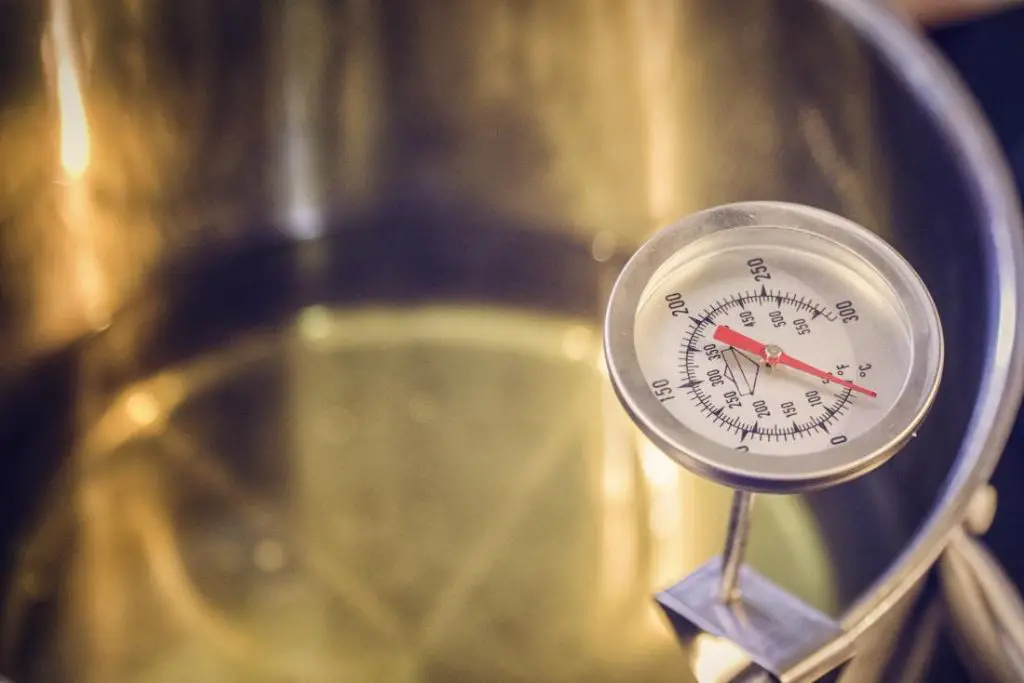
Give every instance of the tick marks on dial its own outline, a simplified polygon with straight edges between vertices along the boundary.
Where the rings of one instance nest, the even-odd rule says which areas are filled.
[[[717,346],[710,350],[702,343],[715,319],[722,320],[731,308],[744,311],[744,316],[756,315],[757,309],[791,307],[810,320],[838,321],[838,314],[805,296],[782,290],[772,290],[763,284],[759,291],[740,292],[718,300],[691,315],[681,347],[681,366],[683,378],[678,388],[685,391],[700,414],[722,429],[738,436],[741,444],[752,441],[769,442],[788,442],[811,438],[816,434],[829,434],[829,426],[835,424],[850,408],[853,398],[849,389],[843,388],[830,397],[828,393],[822,393],[821,401],[802,407],[808,420],[792,419],[787,408],[780,421],[758,419],[767,415],[768,405],[757,399],[758,383],[766,369],[758,359],[732,347],[724,348]],[[770,410],[777,410],[779,406],[771,405]]]
[[[741,419],[730,417],[722,406],[715,406],[710,397],[694,386],[689,394],[702,413],[728,432],[739,435],[741,443],[751,438],[756,438],[761,441],[776,442],[786,442],[806,438],[815,430],[830,434],[829,425],[834,423],[850,409],[851,403],[849,389],[843,389],[832,404],[827,407],[821,414],[803,423],[792,421],[786,426],[763,426],[759,421],[747,422]]]
[[[772,290],[763,285],[759,292],[748,290],[716,301],[694,314],[689,315],[688,335],[687,342],[691,338],[700,338],[704,333],[704,327],[713,323],[714,319],[734,308],[744,310],[751,304],[759,304],[772,303],[779,307],[787,304],[809,315],[812,320],[822,317],[831,322],[838,320],[838,315],[832,310],[804,296],[781,290]]]

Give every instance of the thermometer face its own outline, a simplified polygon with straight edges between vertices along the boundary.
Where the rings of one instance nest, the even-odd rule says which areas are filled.
[[[902,308],[885,282],[872,274],[861,273],[826,255],[835,246],[824,241],[816,246],[778,246],[780,228],[739,228],[724,245],[678,265],[651,287],[640,306],[634,336],[642,373],[661,404],[680,422],[719,444],[774,456],[822,451],[845,443],[877,425],[887,415],[904,389],[910,372],[911,338]],[[822,239],[800,235],[803,240]]]
[[[932,301],[918,275],[894,249],[867,230],[837,216],[798,205],[757,202],[721,207],[694,215],[656,234],[628,263],[614,289],[606,323],[606,354],[616,392],[636,422],[664,451],[697,472],[724,483],[752,489],[791,491],[838,483],[871,469],[887,459],[912,435],[933,401],[942,365],[941,327]]]

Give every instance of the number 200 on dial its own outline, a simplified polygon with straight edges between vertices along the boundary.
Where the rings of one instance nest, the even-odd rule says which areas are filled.
[[[700,457],[714,448],[765,456],[807,456],[841,449],[850,470],[857,469],[853,462],[885,459],[921,421],[937,389],[942,356],[941,331],[933,303],[916,273],[887,243],[845,219],[805,207],[774,203],[749,203],[700,213],[656,235],[626,267],[613,293],[606,330],[606,353],[618,394],[639,424],[677,452]],[[822,478],[843,478],[835,462],[822,460]],[[849,449],[859,438],[866,452],[858,455]],[[798,472],[786,475],[795,481],[802,478]]]

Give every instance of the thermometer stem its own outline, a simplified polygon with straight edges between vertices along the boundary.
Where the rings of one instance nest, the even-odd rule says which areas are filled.
[[[739,573],[745,557],[751,525],[751,512],[754,500],[754,494],[748,491],[736,490],[733,495],[726,541],[723,555],[719,596],[723,603],[733,603],[740,598]]]

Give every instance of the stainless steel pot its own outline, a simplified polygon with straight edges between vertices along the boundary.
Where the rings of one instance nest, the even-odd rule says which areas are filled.
[[[926,627],[905,628],[931,568],[952,542],[946,576],[991,577],[962,528],[970,501],[985,485],[1005,442],[1023,389],[1018,318],[1023,264],[1020,218],[997,148],[963,90],[916,33],[881,6],[853,0],[514,2],[392,0],[24,2],[0,2],[0,259],[4,471],[0,491],[6,590],[0,638],[3,671],[21,683],[44,681],[254,680],[679,680],[692,667],[703,681],[725,654],[675,643],[649,596],[719,551],[729,495],[680,471],[636,437],[601,376],[599,319],[618,266],[657,225],[707,205],[750,199],[798,201],[841,213],[881,233],[905,253],[930,286],[944,321],[949,362],[938,402],[916,441],[889,465],[859,481],[805,498],[777,498],[755,524],[752,560],[765,574],[841,620],[845,637],[807,659],[795,676],[817,676],[852,652],[841,680],[873,680],[914,671],[935,612],[919,612]],[[964,642],[991,646],[999,618],[976,619]],[[954,590],[959,614],[982,614]]]

